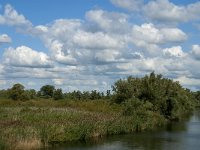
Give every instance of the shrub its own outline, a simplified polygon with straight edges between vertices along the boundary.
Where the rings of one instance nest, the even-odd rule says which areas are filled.
[[[126,103],[125,108],[128,109],[124,112],[128,114],[133,113],[134,109],[140,104],[146,103],[147,107],[149,102],[151,109],[157,112],[157,111],[166,118],[171,119],[175,117],[179,117],[181,113],[184,113],[194,108],[195,102],[193,94],[188,90],[183,88],[178,82],[174,82],[174,81],[170,79],[164,78],[163,79],[161,75],[157,75],[153,72],[148,76],[144,76],[146,77],[140,78],[128,77],[127,79],[123,80],[119,80],[114,84],[113,89],[114,93],[113,100],[116,103]],[[140,109],[145,109],[142,105]],[[132,102],[127,100],[132,99]]]

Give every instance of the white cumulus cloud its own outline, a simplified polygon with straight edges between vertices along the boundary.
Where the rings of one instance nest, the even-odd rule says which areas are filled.
[[[18,13],[10,4],[9,4],[5,5],[5,7],[4,14],[2,15],[0,15],[0,24],[3,24],[13,26],[30,26],[32,25],[31,22],[26,19],[23,15]]]
[[[10,43],[12,41],[10,37],[6,34],[2,34],[1,36],[0,34],[0,44],[6,43]]]
[[[181,42],[187,39],[187,35],[181,30],[177,28],[168,28],[164,27],[159,29],[160,28],[155,27],[155,25],[151,23],[145,23],[140,26],[136,25],[133,26],[132,31],[132,35],[136,41],[146,41],[148,43],[160,44],[164,43],[173,42]]]
[[[127,14],[114,12],[110,12],[103,10],[100,9],[96,10],[91,10],[86,13],[86,19],[89,23],[89,25],[91,29],[91,24],[94,29],[107,32],[117,33],[121,33],[128,32],[129,28],[130,28],[130,24],[128,22],[129,16]]]
[[[183,57],[187,54],[185,53],[184,53],[181,46],[175,46],[173,47],[164,49],[163,52],[165,56],[174,57]]]
[[[186,5],[187,6],[181,5],[176,5],[168,0],[153,0],[155,1],[150,1],[145,5],[143,9],[146,16],[154,20],[163,21],[168,22],[166,21],[175,22],[185,22],[196,19],[199,19],[200,11],[200,2],[197,2]]]
[[[4,63],[7,64],[14,66],[29,67],[34,67],[38,68],[43,67],[49,67],[51,66],[51,62],[46,54],[42,52],[38,52],[28,47],[24,46],[20,46],[15,49],[11,47],[5,50],[4,55],[3,53]]]
[[[172,2],[169,0],[151,0],[147,1],[141,0],[110,0],[112,4],[118,7],[122,8],[126,10],[133,11],[135,14],[135,11],[137,11],[145,16],[150,19],[167,23],[173,23],[186,22],[200,19],[199,14],[200,16],[200,3],[199,1],[185,5],[177,5]]]

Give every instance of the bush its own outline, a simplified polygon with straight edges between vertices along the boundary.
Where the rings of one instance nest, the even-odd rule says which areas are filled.
[[[63,96],[62,89],[56,89],[54,92],[53,96],[54,100],[64,99],[63,98]]]
[[[181,113],[184,113],[193,109],[195,104],[195,102],[193,94],[188,90],[183,88],[178,82],[174,82],[174,81],[170,79],[164,78],[163,79],[161,75],[157,75],[153,72],[148,76],[144,76],[146,77],[140,78],[128,77],[127,79],[123,80],[119,80],[114,84],[113,89],[114,93],[113,100],[116,103],[123,103],[125,102],[126,107],[124,108],[128,109],[124,112],[128,114],[134,112],[135,107],[140,107],[137,105],[149,105],[153,111],[157,112],[157,111],[166,118],[171,119],[176,118],[174,117],[179,117]],[[144,109],[145,106],[141,106],[140,110],[141,109]],[[131,101],[128,100],[131,99]]]
[[[14,84],[12,88],[8,90],[9,99],[10,98],[13,100],[24,100],[29,99],[29,97],[28,93],[24,90],[24,86],[18,83],[19,84]]]
[[[40,92],[41,96],[42,96],[46,98],[52,98],[54,93],[55,87],[51,85],[45,85],[41,87]]]
[[[144,102],[138,99],[131,99],[127,101],[123,104],[124,109],[123,107],[123,115],[127,116],[136,115],[144,113],[148,111],[152,111],[153,109],[153,104],[149,102],[148,101]]]

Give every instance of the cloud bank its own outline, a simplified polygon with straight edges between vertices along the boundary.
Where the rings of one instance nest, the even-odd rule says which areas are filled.
[[[38,25],[33,25],[26,17],[15,10],[14,7],[8,4],[4,8],[4,13],[0,15],[0,25],[15,28],[18,33],[39,39],[48,51],[40,50],[23,45],[16,47],[10,46],[4,50],[0,67],[0,84],[7,82],[12,83],[19,80],[25,81],[30,79],[31,82],[45,81],[38,84],[49,83],[70,90],[78,89],[83,90],[97,89],[102,91],[108,89],[115,80],[131,75],[138,76],[143,76],[147,73],[154,71],[181,82],[186,87],[194,89],[199,89],[200,75],[198,68],[200,65],[200,45],[197,43],[191,44],[189,49],[183,46],[191,36],[178,25],[181,24],[199,20],[200,11],[200,3],[198,2],[182,6],[177,5],[167,0],[157,0],[145,2],[141,0],[110,0],[113,5],[122,9],[126,10],[126,12],[112,12],[101,9],[93,9],[86,12],[84,19],[68,19],[64,18],[55,20],[50,23]],[[7,43],[11,43],[11,38],[6,34],[0,34],[0,45]],[[133,22],[132,18],[132,14],[138,14],[142,16],[142,23]],[[31,85],[27,83],[27,86]]]

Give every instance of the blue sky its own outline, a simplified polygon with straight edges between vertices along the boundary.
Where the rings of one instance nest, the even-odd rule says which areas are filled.
[[[199,69],[200,63],[200,2],[197,0],[106,0],[50,0],[20,0],[20,2],[15,0],[0,0],[0,88],[9,88],[13,84],[18,82],[24,84],[26,88],[33,88],[38,89],[45,84],[51,84],[64,89],[64,91],[81,90],[89,90],[94,89],[103,91],[110,88],[115,81],[120,78],[124,78],[130,75],[139,77],[154,71],[181,83],[185,87],[195,90],[200,90],[200,73]]]

